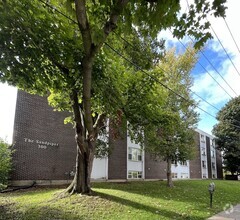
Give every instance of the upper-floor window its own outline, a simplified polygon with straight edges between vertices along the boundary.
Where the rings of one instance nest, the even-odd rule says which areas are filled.
[[[202,167],[205,168],[206,168],[206,163],[203,159],[202,163]]]
[[[182,161],[181,160],[180,165],[185,166],[187,166],[187,161]]]
[[[215,144],[214,139],[210,139],[210,145],[214,147]]]
[[[201,150],[203,156],[207,155],[206,154],[206,149],[203,147]]]
[[[212,169],[216,169],[216,166],[214,162],[212,162]]]
[[[214,158],[215,156],[215,150],[211,150],[211,157]]]
[[[128,150],[128,159],[134,161],[142,161],[142,151],[141,149],[129,147]]]
[[[205,136],[201,134],[200,137],[201,142],[205,142]]]

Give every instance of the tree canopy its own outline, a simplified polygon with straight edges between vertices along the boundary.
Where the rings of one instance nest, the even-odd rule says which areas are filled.
[[[231,172],[232,174],[237,172],[240,173],[240,96],[230,100],[217,114],[218,124],[214,126],[213,133],[216,137],[215,139],[217,147],[222,151],[223,151],[223,155],[225,168],[226,170]]]
[[[12,167],[11,158],[12,152],[9,145],[3,140],[0,137],[0,190],[6,186],[8,182],[9,174],[10,171]]]
[[[131,74],[142,69],[152,72],[152,68],[161,55],[162,43],[157,42],[157,35],[161,30],[172,27],[174,35],[180,38],[187,34],[193,36],[196,40],[196,46],[201,46],[207,39],[211,37],[208,31],[209,23],[203,21],[207,14],[212,13],[216,16],[224,16],[225,6],[225,0],[215,0],[210,3],[206,0],[196,1],[191,5],[188,14],[180,14],[180,4],[179,0],[168,1],[164,0],[159,1],[141,0],[137,1],[121,0],[108,1],[100,0],[96,1],[74,0],[30,0],[13,1],[3,0],[0,5],[1,12],[0,17],[0,81],[8,83],[26,91],[42,95],[50,95],[49,100],[56,109],[63,110],[72,110],[76,133],[75,137],[77,146],[76,172],[73,182],[67,191],[90,193],[90,178],[93,158],[98,134],[107,116],[111,115],[124,106],[130,104],[129,99],[132,94],[141,94],[142,92],[135,89],[133,93],[125,92],[135,88],[131,83],[137,82]],[[141,60],[138,52],[132,52],[127,42],[137,46],[138,50],[145,53],[149,59]],[[136,88],[142,88],[146,82],[151,88],[153,84],[151,78],[142,74],[134,74],[142,79],[143,85]],[[137,120],[135,112],[127,112],[132,109],[123,110],[129,116]],[[126,55],[129,59],[121,59],[122,55]]]
[[[145,148],[149,153],[162,160],[166,161],[168,165],[167,176],[169,186],[173,185],[171,178],[171,163],[183,162],[192,158],[195,152],[194,145],[194,129],[198,120],[198,115],[195,111],[196,105],[197,105],[191,95],[190,89],[193,83],[190,73],[195,64],[197,57],[196,55],[197,51],[189,47],[184,54],[175,55],[176,50],[170,50],[156,68],[156,71],[164,71],[162,77],[161,82],[163,82],[172,90],[165,89],[165,100],[161,95],[160,99],[164,100],[160,108],[153,110],[164,112],[164,116],[162,112],[162,121],[153,120],[146,126],[144,128]],[[162,95],[162,89],[158,83],[156,88],[157,92],[160,89]],[[156,101],[160,103],[160,100]]]

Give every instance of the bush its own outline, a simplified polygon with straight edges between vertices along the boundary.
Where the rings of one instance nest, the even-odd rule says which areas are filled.
[[[9,173],[11,169],[11,160],[12,152],[9,145],[3,140],[0,137],[0,189],[7,185],[8,181]]]

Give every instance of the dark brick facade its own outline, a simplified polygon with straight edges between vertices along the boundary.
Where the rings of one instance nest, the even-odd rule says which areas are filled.
[[[61,112],[55,112],[48,104],[46,98],[28,94],[22,91],[18,91],[15,118],[13,141],[15,151],[13,157],[13,170],[11,178],[13,180],[65,180],[71,177],[67,174],[74,169],[76,153],[76,148],[74,138],[74,131],[71,125],[64,125],[64,118],[69,114]]]
[[[70,172],[74,171],[76,151],[76,144],[74,138],[74,131],[71,125],[64,125],[63,120],[70,114],[65,112],[56,112],[49,106],[45,97],[28,94],[19,90],[17,98],[13,142],[15,150],[13,157],[13,170],[11,178],[13,181],[24,180],[71,180]],[[127,148],[127,131],[118,127],[121,134],[116,138],[115,132],[109,132],[109,144],[112,152],[108,159],[108,180],[127,179],[127,165],[128,161]],[[144,161],[145,167],[144,166],[145,179],[166,179],[166,162],[160,162],[151,157],[148,153],[145,153]],[[195,159],[190,161],[190,178],[202,178],[201,167],[201,158],[199,134],[200,133],[196,132],[196,155]],[[211,165],[210,138],[206,137],[208,161],[208,167],[209,179],[212,176]],[[217,178],[222,178],[222,166],[220,154],[216,152],[217,166]],[[110,131],[115,130],[110,128]]]
[[[153,158],[147,153],[145,153],[145,178],[148,179],[166,179],[167,177],[166,171],[167,165],[167,163],[163,161],[160,161],[156,160]]]
[[[216,160],[217,174],[217,178],[219,179],[223,179],[223,174],[222,159],[223,159],[220,151],[218,149],[216,152]]]
[[[112,131],[109,134],[109,144],[112,151],[109,157],[108,164],[108,178],[111,179],[127,179],[127,132],[124,130],[122,130],[117,139],[115,136]]]
[[[211,151],[210,142],[210,138],[206,136],[206,143],[207,157],[207,162],[208,160],[207,164],[208,174],[208,178],[212,178],[212,172],[211,157]]]
[[[194,152],[195,154],[193,159],[189,161],[190,169],[190,178],[202,178],[202,173],[201,168],[202,170],[201,158],[200,141],[199,133],[197,132],[196,131],[195,139],[195,143],[196,149],[195,147],[195,152]]]

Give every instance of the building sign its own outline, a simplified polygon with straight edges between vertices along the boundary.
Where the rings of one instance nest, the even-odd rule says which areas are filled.
[[[57,143],[47,141],[37,140],[39,139],[33,140],[35,139],[24,138],[24,142],[32,144],[36,144],[37,145],[39,149],[47,149],[49,147],[57,147],[60,145]]]

